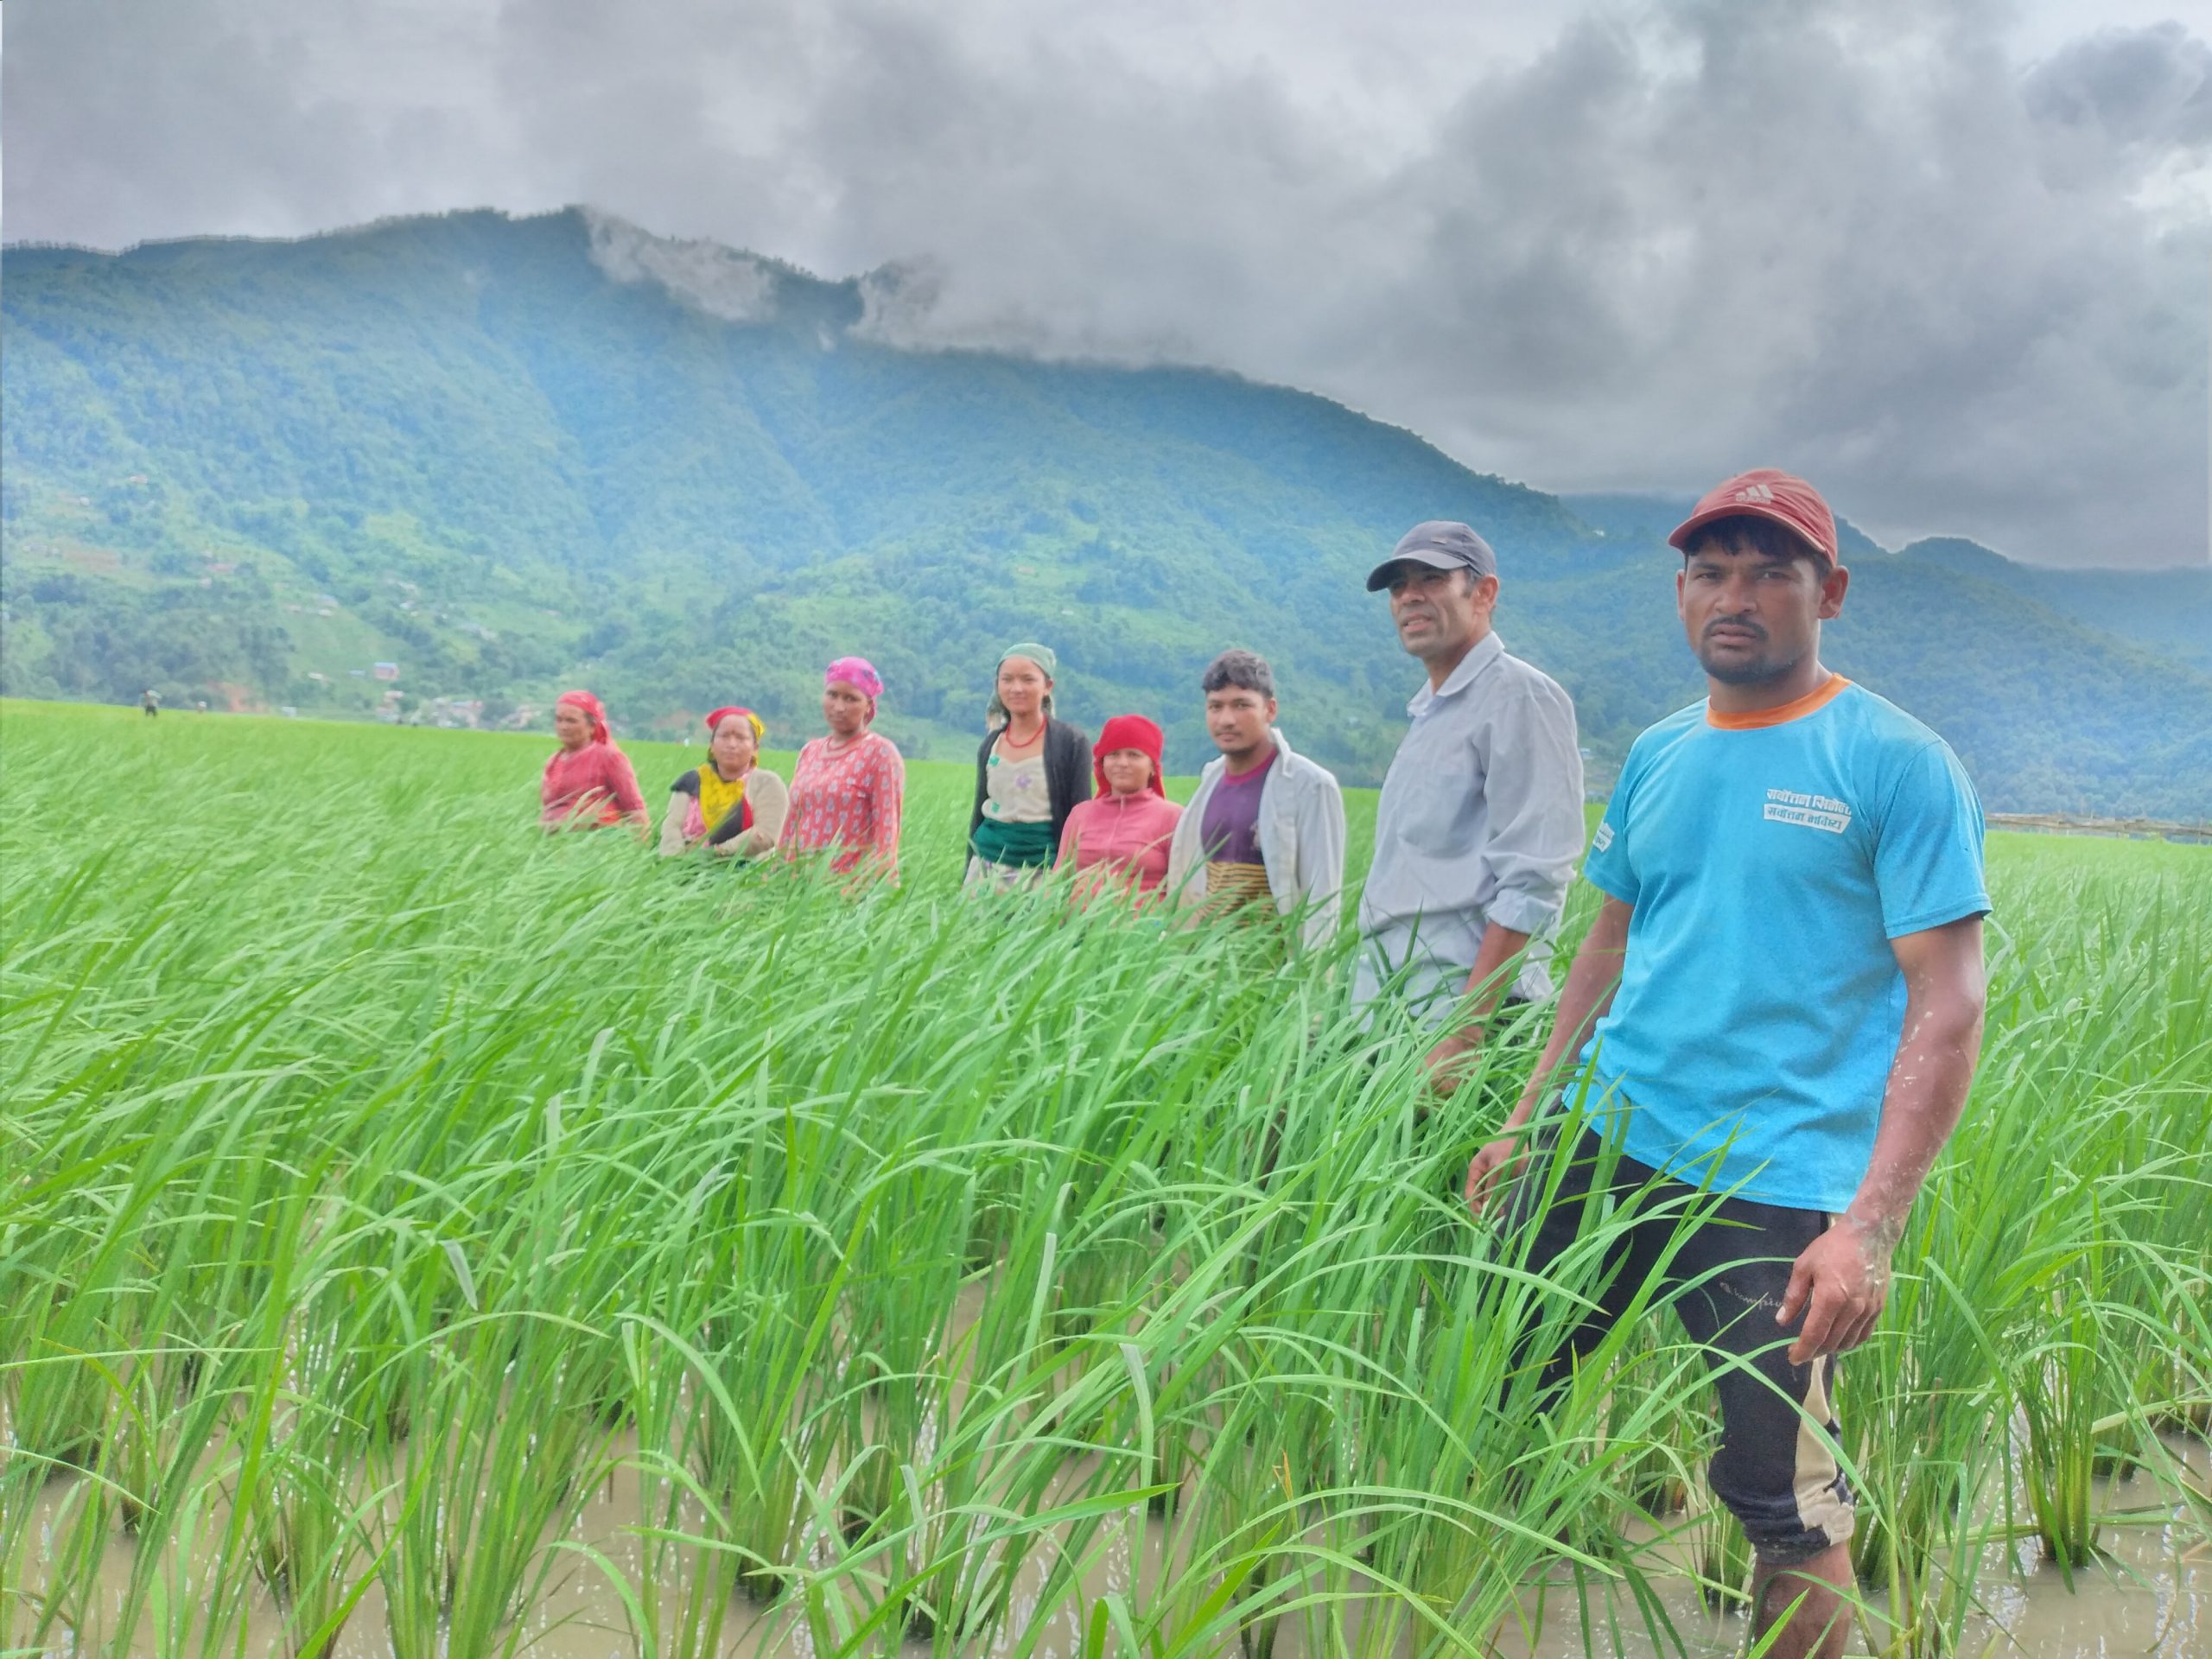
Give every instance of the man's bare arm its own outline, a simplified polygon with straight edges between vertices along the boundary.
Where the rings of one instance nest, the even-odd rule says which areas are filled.
[[[1530,1120],[1562,1063],[1580,1052],[1592,1028],[1611,1007],[1621,973],[1633,908],[1628,903],[1609,896],[1604,900],[1568,970],[1552,1034],[1522,1096],[1503,1126],[1505,1133],[1478,1151],[1469,1167],[1465,1193],[1471,1211],[1479,1216],[1493,1187],[1517,1160],[1521,1151],[1520,1132]]]
[[[1777,1319],[1785,1325],[1804,1312],[1804,1327],[1789,1353],[1793,1364],[1857,1346],[1870,1333],[1887,1299],[1890,1256],[1932,1164],[1958,1124],[1978,1062],[1986,1001],[1982,920],[1976,915],[1895,939],[1891,944],[1906,983],[1907,1001],[1899,1046],[1889,1075],[1877,1135],[1867,1171],[1843,1217],[1799,1257]]]
[[[1513,982],[1515,970],[1530,936],[1492,921],[1486,927],[1466,982],[1459,1022],[1434,1045],[1425,1059],[1433,1090],[1447,1097],[1461,1082],[1468,1058],[1478,1052],[1484,1039],[1489,1019]]]

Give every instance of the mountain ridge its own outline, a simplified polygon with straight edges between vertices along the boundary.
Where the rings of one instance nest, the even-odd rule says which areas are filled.
[[[370,663],[398,662],[404,696],[538,703],[563,680],[596,683],[631,724],[667,723],[743,692],[788,732],[811,723],[811,665],[842,649],[869,649],[893,683],[885,728],[931,753],[971,747],[997,643],[1039,632],[1061,650],[1070,712],[1090,722],[1127,705],[1164,715],[1179,768],[1205,750],[1191,683],[1212,651],[1235,642],[1268,651],[1284,673],[1287,730],[1355,783],[1379,777],[1417,675],[1359,581],[1408,523],[1465,517],[1498,545],[1507,582],[1500,632],[1575,693],[1599,775],[1637,731],[1701,690],[1674,620],[1663,543],[1664,495],[1555,495],[1465,467],[1418,436],[1327,399],[1206,369],[1036,359],[880,340],[906,274],[830,280],[741,250],[614,236],[581,209],[521,219],[479,211],[291,241],[184,239],[118,254],[9,247],[0,305],[8,355],[0,520],[8,601],[3,684],[13,694],[127,698],[149,672],[178,696],[223,685],[268,703],[365,714],[383,695]],[[1995,807],[2207,812],[2212,664],[2188,656],[2189,572],[2152,614],[2110,573],[1981,566],[1958,548],[1894,553],[1847,541],[1856,585],[1829,654],[1951,737]],[[2025,677],[1999,663],[2008,629],[2043,670]],[[2000,697],[1950,671],[1962,652]],[[668,286],[671,269],[728,315]]]

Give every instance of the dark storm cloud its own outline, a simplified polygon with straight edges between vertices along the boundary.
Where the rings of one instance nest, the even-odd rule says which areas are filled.
[[[2107,29],[2070,44],[2034,70],[2026,79],[2026,100],[2031,110],[2039,119],[2073,127],[2094,125],[2122,143],[2212,144],[2212,48],[2189,35],[2178,22],[2131,30]]]
[[[6,7],[4,34],[5,232],[9,238],[79,241],[101,247],[207,232],[294,235],[384,214],[466,204],[498,188],[503,173],[479,113],[449,98],[459,78],[437,73],[438,61],[466,50],[467,41],[432,14],[381,20],[372,7],[350,14],[346,39],[334,39],[329,26],[268,0],[213,0],[205,5],[145,0],[32,0]]]
[[[1953,531],[2046,560],[2162,563],[2206,556],[2207,259],[2212,259],[2212,48],[2180,24],[2075,31],[2024,64],[2007,13],[1991,5],[1690,0],[1539,26],[1523,10],[1408,5],[1389,19],[1309,1],[1248,10],[976,4],[924,9],[866,0],[778,8],[452,0],[328,13],[312,25],[274,0],[166,6],[16,0],[5,36],[8,234],[114,243],[199,231],[298,232],[398,212],[490,202],[522,210],[581,200],[673,238],[709,237],[836,274],[899,264],[870,284],[870,329],[903,345],[977,344],[1137,361],[1188,357],[1322,391],[1425,433],[1471,463],[1553,487],[1692,487],[1758,461],[1805,469],[1878,534]],[[721,283],[720,303],[744,306],[744,265],[608,232],[601,247],[627,276]]]

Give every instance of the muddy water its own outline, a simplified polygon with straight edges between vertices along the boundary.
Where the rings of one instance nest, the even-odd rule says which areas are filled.
[[[1980,1611],[1966,1620],[1961,1650],[1967,1655],[2017,1656],[2018,1659],[2212,1659],[2212,1541],[2177,1493],[2140,1475],[2098,1484],[2092,1512],[2111,1518],[2099,1528],[2100,1563],[2073,1573],[2071,1585],[2034,1539],[1985,1549],[1976,1586]],[[1498,1644],[1508,1659],[1562,1659],[1586,1652],[1617,1659],[1656,1659],[1661,1650],[1632,1625],[1632,1609],[1621,1609],[1625,1641],[1616,1647],[1603,1629],[1586,1649],[1570,1594],[1548,1596],[1541,1610],[1547,1628],[1533,1643],[1511,1631]],[[1711,1613],[1687,1574],[1662,1582],[1662,1596],[1688,1653],[1700,1659],[1720,1659],[1744,1650],[1746,1620],[1740,1615]],[[2212,1455],[2202,1440],[2175,1435],[2165,1443],[2199,1493],[2212,1490]],[[1877,1619],[1874,1630],[1853,1640],[1879,1652],[1883,1632]]]
[[[2056,1567],[2037,1560],[2034,1543],[1985,1551],[1978,1593],[1983,1611],[1969,1621],[1965,1649],[2059,1659],[2142,1655],[2164,1659],[2206,1659],[2212,1655],[2212,1548],[2174,1493],[2140,1476],[2104,1484],[2097,1497],[2105,1559],[2075,1575],[2070,1590]],[[640,1532],[645,1497],[634,1471],[624,1465],[596,1490],[552,1559],[556,1564],[525,1622],[525,1651],[545,1659],[626,1659],[641,1649],[607,1568],[633,1585],[642,1582],[649,1543]],[[1587,1642],[1572,1591],[1561,1584],[1525,1596],[1521,1624],[1497,1633],[1497,1651],[1507,1659],[1561,1659],[1586,1653],[1641,1659],[1661,1651],[1640,1629],[1633,1605],[1622,1599],[1617,1628],[1599,1607]],[[811,1656],[809,1637],[788,1607],[760,1607],[739,1594],[729,1601],[721,1650],[740,1659]],[[1163,1533],[1156,1521],[1112,1528],[1085,1581],[1092,1593],[1157,1583],[1162,1569]],[[1662,1581],[1664,1599],[1689,1654],[1714,1659],[1742,1650],[1743,1618],[1707,1612],[1687,1575]],[[384,1659],[391,1653],[380,1589],[370,1587],[332,1649],[335,1659]],[[118,1534],[107,1543],[97,1619],[107,1629],[84,1632],[88,1643],[111,1638],[134,1560],[132,1542]],[[29,1569],[33,1584],[60,1540],[56,1531],[79,1496],[68,1482],[54,1482],[41,1496]],[[1040,1546],[1026,1565],[1009,1628],[988,1651],[1007,1652],[1031,1632],[1047,1557]],[[245,1654],[283,1659],[281,1619],[264,1592],[249,1605]],[[1070,1659],[1081,1647],[1075,1614],[1062,1606],[1046,1612],[1033,1651],[1043,1659]],[[1336,1644],[1295,1617],[1285,1618],[1275,1652],[1291,1659]],[[2212,1482],[2205,1444],[2177,1437],[2169,1443],[2201,1491]],[[210,1580],[211,1558],[184,1565],[180,1590]],[[161,1647],[149,1621],[126,1650],[150,1656]],[[219,1536],[226,1516],[211,1512],[202,1536]],[[908,1654],[927,1654],[925,1644],[907,1643]]]

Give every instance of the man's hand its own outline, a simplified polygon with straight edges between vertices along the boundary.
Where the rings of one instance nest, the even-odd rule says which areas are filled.
[[[1471,1214],[1478,1217],[1500,1186],[1510,1180],[1526,1160],[1526,1130],[1559,1071],[1580,1048],[1595,1023],[1610,1005],[1618,980],[1632,913],[1631,906],[1609,895],[1603,901],[1570,967],[1552,1033],[1517,1105],[1504,1122],[1501,1136],[1481,1147],[1470,1163],[1465,1195]],[[1484,935],[1485,950],[1495,936],[1519,949],[1526,941],[1492,924]],[[1505,984],[1500,974],[1491,982],[1501,995]],[[1471,975],[1471,985],[1483,982]]]
[[[1847,1351],[1865,1342],[1886,1303],[1892,1242],[1847,1214],[1797,1257],[1776,1322],[1786,1326],[1804,1313],[1804,1325],[1786,1356],[1792,1364],[1802,1365],[1824,1356]]]
[[[1477,1151],[1470,1165],[1465,1185],[1465,1197],[1471,1217],[1479,1218],[1494,1192],[1510,1183],[1526,1160],[1525,1138],[1510,1133],[1485,1144]]]
[[[1803,1313],[1805,1323],[1788,1356],[1792,1364],[1850,1350],[1865,1340],[1882,1311],[1889,1288],[1891,1254],[1927,1173],[1959,1119],[1978,1058],[1986,997],[1981,917],[1977,914],[1893,939],[1891,943],[1908,993],[1901,1040],[1891,1066],[1870,1164],[1848,1211],[1797,1259],[1777,1320],[1786,1326]]]
[[[1449,1099],[1472,1069],[1481,1049],[1484,1032],[1478,1024],[1448,1033],[1434,1044],[1424,1058],[1424,1068],[1431,1091],[1440,1099]]]

